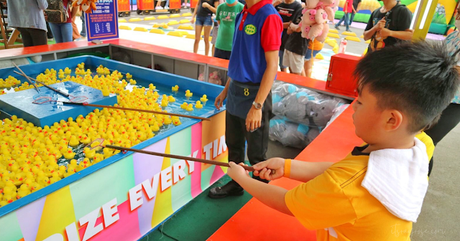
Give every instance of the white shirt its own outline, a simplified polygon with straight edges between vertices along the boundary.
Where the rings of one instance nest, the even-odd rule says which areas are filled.
[[[49,6],[46,0],[7,0],[9,27],[19,28],[26,28],[41,29],[47,32],[47,29],[43,11]]]

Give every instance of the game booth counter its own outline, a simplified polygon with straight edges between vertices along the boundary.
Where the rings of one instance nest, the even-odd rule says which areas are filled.
[[[150,232],[225,174],[227,168],[179,159],[152,156],[133,152],[121,152],[97,162],[64,178],[10,203],[0,208],[0,229],[4,240],[136,240]],[[181,117],[182,125],[162,129],[154,136],[136,144],[133,148],[227,162],[227,154],[224,136],[225,112],[213,109],[213,100],[224,87],[197,80],[202,68],[207,74],[217,70],[226,71],[228,61],[133,41],[117,39],[97,44],[83,41],[0,51],[0,61],[8,62],[38,55],[42,56],[42,63],[19,66],[27,75],[36,78],[48,68],[61,69],[68,67],[73,73],[82,62],[96,77],[97,67],[101,65],[113,72],[117,70],[124,78],[129,73],[136,82],[131,87],[146,88],[146,94],[154,84],[160,94],[172,96],[178,100],[168,112],[183,111],[179,105],[186,100],[185,91],[194,92],[189,102],[195,106],[204,93],[209,99],[204,108],[185,113],[210,118],[210,121],[193,120]],[[360,140],[352,134],[351,108],[348,108],[311,144],[299,155],[298,159],[312,161],[339,161],[352,146],[360,144]],[[214,240],[226,239],[228,224],[251,225],[247,233],[238,228],[241,238],[257,238],[257,234],[249,232],[258,228],[270,220],[298,227],[291,235],[304,235],[305,231],[296,220],[288,219],[274,210],[265,212],[271,218],[258,224],[244,222],[245,210],[257,210],[264,205],[252,200],[210,238]],[[353,100],[355,93],[329,87],[327,82],[279,73],[277,79],[324,93]],[[48,103],[43,105],[37,105],[37,110],[58,106],[68,114],[56,117],[55,122],[62,122],[70,117],[76,120],[83,110],[89,117],[99,112],[101,120],[109,111],[82,106],[77,107]],[[110,56],[113,60],[87,56],[72,58],[66,57],[84,53],[101,53]],[[3,79],[10,75],[25,83],[25,79],[14,73],[14,68],[0,69]],[[25,94],[19,98],[33,100],[36,93],[33,88],[16,92]],[[40,91],[52,96],[51,101],[59,102],[65,98],[45,91],[45,87],[39,87]],[[293,187],[295,182],[282,179],[272,184]],[[275,235],[277,229],[265,229],[263,235]],[[21,108],[16,107],[16,113],[20,118]],[[151,70],[156,66],[161,66],[162,71]],[[113,98],[115,94],[111,94],[100,98]],[[173,91],[176,84],[179,88],[178,94]],[[60,90],[67,90],[57,83]],[[8,93],[2,97],[7,97],[13,93]],[[66,160],[68,166],[74,164]],[[330,142],[331,138],[338,141]]]

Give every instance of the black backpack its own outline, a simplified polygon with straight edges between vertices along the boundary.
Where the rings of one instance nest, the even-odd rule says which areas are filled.
[[[45,11],[45,12],[47,16],[47,21],[51,23],[66,23],[69,17],[67,9],[68,9],[69,5],[69,3],[66,7],[63,2],[63,0],[47,0],[48,4],[48,8]],[[70,0],[68,1],[71,2]]]

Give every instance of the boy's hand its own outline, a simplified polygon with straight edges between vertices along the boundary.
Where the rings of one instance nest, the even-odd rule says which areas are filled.
[[[227,96],[227,94],[225,90],[223,90],[216,98],[214,103],[216,108],[219,110],[220,110],[220,109],[223,105],[223,103]]]
[[[391,30],[384,28],[380,30],[379,33],[381,37],[385,39],[386,38],[390,36],[391,36]]]
[[[381,19],[377,24],[377,30],[381,30],[381,29],[385,28],[385,26],[386,22],[385,17]]]
[[[246,176],[249,177],[249,172],[247,171],[242,167],[243,163],[240,163],[239,165],[233,162],[229,162],[229,166],[230,166],[227,170],[227,174],[234,180],[238,182],[242,178]]]
[[[260,162],[253,166],[255,170],[253,174],[267,180],[274,180],[283,177],[284,173],[284,164],[285,160],[286,159],[282,158],[275,157],[262,162]]]

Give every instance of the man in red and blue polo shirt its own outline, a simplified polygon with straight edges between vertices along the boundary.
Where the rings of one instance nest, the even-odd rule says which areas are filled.
[[[245,157],[245,141],[247,141],[247,153],[249,161],[252,165],[265,160],[268,142],[269,119],[271,114],[271,95],[270,91],[277,72],[278,60],[278,53],[281,43],[281,36],[283,28],[282,20],[275,8],[271,4],[271,0],[247,0],[243,11],[236,16],[235,23],[235,30],[232,51],[229,64],[228,73],[231,80],[227,81],[225,88],[216,99],[215,106],[219,109],[227,97],[226,108],[226,142],[229,152],[229,162],[242,163]],[[242,195],[245,190],[232,180],[224,186],[212,188],[207,195],[212,198],[221,198],[233,195]]]

